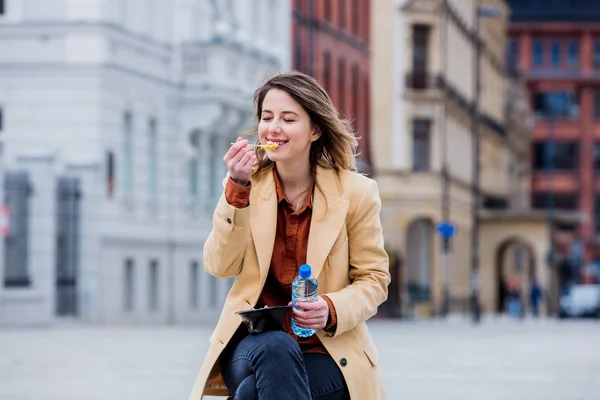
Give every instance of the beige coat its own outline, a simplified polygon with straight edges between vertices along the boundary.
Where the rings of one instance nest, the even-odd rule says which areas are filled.
[[[379,356],[365,322],[377,312],[377,307],[385,301],[390,280],[388,260],[384,247],[380,216],[381,205],[376,182],[356,173],[344,171],[338,175],[332,170],[318,168],[317,181],[324,193],[315,187],[306,261],[311,266],[319,284],[319,293],[328,295],[335,307],[337,315],[337,328],[335,333],[316,331],[324,346],[340,367],[353,400],[376,400],[385,398],[385,390],[377,367]],[[204,266],[209,273],[219,278],[238,277],[228,295],[218,323],[210,340],[210,346],[188,400],[199,400],[204,395],[228,395],[220,377],[218,358],[242,321],[234,312],[251,308],[256,304],[263,287],[269,269],[276,231],[277,197],[272,174],[267,172],[260,180],[252,183],[249,207],[240,210],[230,206],[222,195],[214,213],[213,229],[204,247]]]

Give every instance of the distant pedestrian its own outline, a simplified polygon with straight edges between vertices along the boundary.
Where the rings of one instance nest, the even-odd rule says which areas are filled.
[[[530,299],[531,303],[532,313],[535,318],[539,318],[539,309],[542,296],[542,290],[538,282],[534,279],[532,282],[530,290]]]
[[[508,309],[509,315],[515,318],[520,318],[521,316],[520,291],[519,282],[515,277],[510,277],[508,281]]]

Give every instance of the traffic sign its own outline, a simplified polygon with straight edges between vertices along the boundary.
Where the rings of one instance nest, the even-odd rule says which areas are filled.
[[[452,223],[444,221],[436,225],[436,230],[441,237],[445,239],[449,239],[453,237],[456,231],[455,227]]]

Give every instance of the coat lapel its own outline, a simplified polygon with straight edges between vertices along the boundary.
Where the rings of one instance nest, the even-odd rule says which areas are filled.
[[[344,224],[349,204],[348,200],[342,200],[340,193],[339,182],[336,178],[336,174],[333,170],[320,168],[317,171],[317,181],[324,193],[315,186],[313,201],[313,211],[309,233],[307,256],[307,263],[311,266],[314,277],[318,278],[326,259]]]
[[[318,168],[317,173],[317,181],[323,192],[315,186],[312,205],[313,209],[309,234],[306,262],[311,266],[314,277],[318,278],[326,259],[344,224],[349,204],[347,200],[342,200],[340,194],[339,183],[333,170]],[[251,231],[260,269],[260,274],[262,281],[266,278],[272,258],[277,224],[277,196],[272,170],[263,175],[251,192],[250,204],[253,209],[250,222]]]
[[[261,280],[264,281],[267,275],[270,265],[273,252],[277,222],[277,196],[272,171],[268,171],[262,175],[255,188],[251,190],[251,194],[250,203],[253,210],[251,214],[250,227],[255,248],[259,264]]]

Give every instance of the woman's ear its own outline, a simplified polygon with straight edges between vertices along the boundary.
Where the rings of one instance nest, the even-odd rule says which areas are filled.
[[[314,125],[312,129],[311,141],[313,141],[313,142],[317,140],[321,137],[321,131],[318,126]]]

